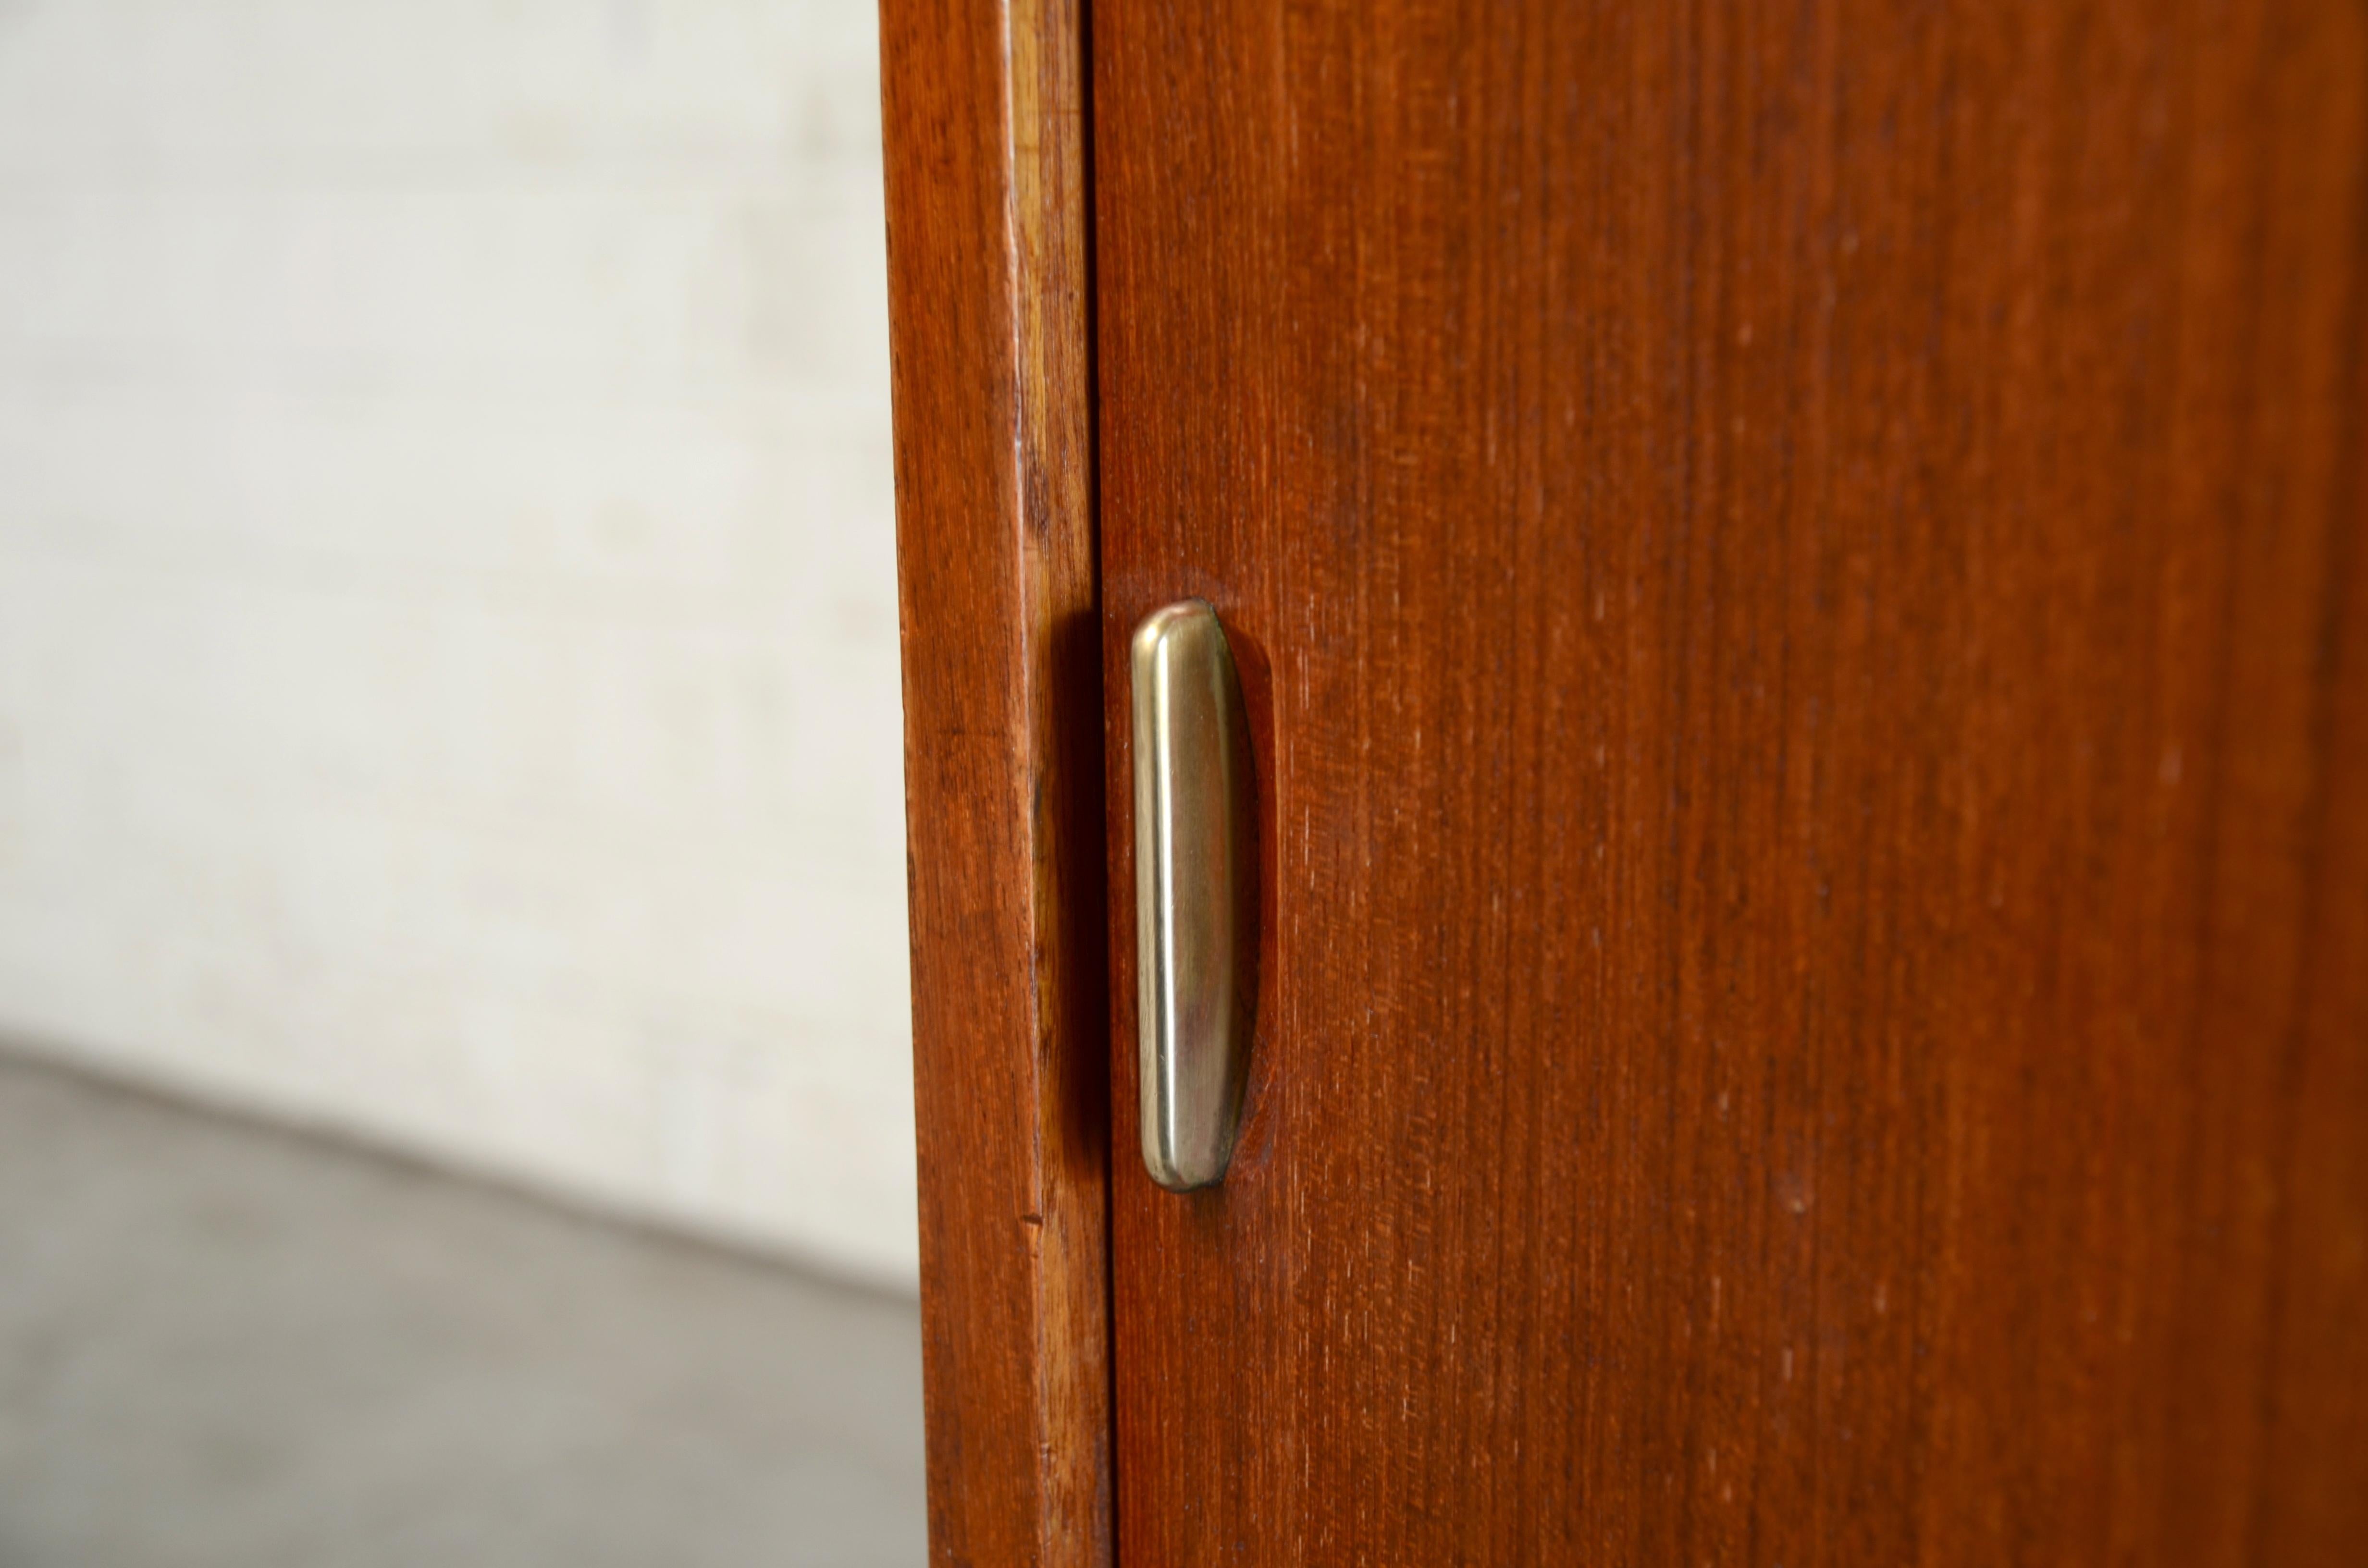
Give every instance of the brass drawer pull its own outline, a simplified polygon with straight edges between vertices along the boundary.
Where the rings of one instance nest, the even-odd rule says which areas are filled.
[[[1253,758],[1241,687],[1224,631],[1212,606],[1191,598],[1146,616],[1133,636],[1131,653],[1141,1133],[1144,1166],[1159,1186],[1181,1192],[1222,1181],[1234,1149],[1247,1074],[1256,994],[1258,875]]]

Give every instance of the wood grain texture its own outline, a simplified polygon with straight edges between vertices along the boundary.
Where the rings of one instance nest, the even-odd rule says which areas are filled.
[[[1111,1179],[1122,1561],[1144,1568],[1205,1563],[2368,1562],[2368,12],[2348,0],[2013,0],[1663,6],[1565,0],[1101,0],[1093,25],[1105,675],[1113,885],[1131,876],[1122,653],[1134,619],[1183,593],[1207,597],[1260,663],[1269,905],[1248,1126],[1225,1186],[1178,1199],[1121,1157]],[[1133,1148],[1132,907],[1112,900],[1115,1147]]]
[[[1081,17],[1064,0],[883,0],[882,39],[902,623],[931,1552],[937,1563],[1090,1565],[1111,1556],[1101,767],[1093,516]]]

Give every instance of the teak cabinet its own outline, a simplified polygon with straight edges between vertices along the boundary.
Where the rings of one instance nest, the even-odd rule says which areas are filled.
[[[2353,0],[1817,0],[1799,5],[1293,0],[886,0],[882,10],[933,1553],[941,1564],[2368,1563],[2368,9]],[[1214,606],[1236,659],[1257,770],[1257,1014],[1240,1140],[1222,1186],[1180,1195],[1152,1184],[1139,1152],[1128,636],[1146,612],[1188,597]]]

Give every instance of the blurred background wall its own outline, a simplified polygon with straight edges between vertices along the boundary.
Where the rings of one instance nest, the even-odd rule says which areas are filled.
[[[0,1038],[183,1093],[307,1122],[908,1287],[915,1243],[882,243],[872,0],[0,0]]]

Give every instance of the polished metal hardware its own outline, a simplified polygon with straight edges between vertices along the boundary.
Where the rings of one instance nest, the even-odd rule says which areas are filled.
[[[1226,636],[1212,606],[1196,599],[1174,603],[1145,617],[1133,634],[1131,648],[1141,1136],[1144,1166],[1160,1186],[1181,1192],[1220,1182],[1233,1153],[1247,1076],[1256,993],[1258,859],[1253,761],[1244,700]]]

